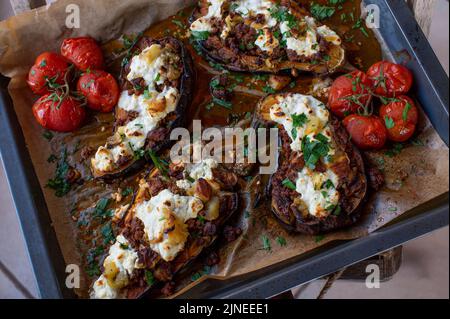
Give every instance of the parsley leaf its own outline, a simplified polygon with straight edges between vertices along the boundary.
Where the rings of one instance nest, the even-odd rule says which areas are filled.
[[[276,240],[278,244],[282,247],[286,246],[287,244],[287,242],[285,238],[281,237],[277,237]]]
[[[335,12],[336,11],[334,7],[319,5],[321,4],[315,3],[313,2],[311,5],[311,13],[315,18],[319,20],[323,20],[329,18],[333,16]]]
[[[296,186],[291,180],[287,179],[285,179],[282,183],[282,185],[292,190],[296,190]]]
[[[264,250],[268,252],[270,252],[272,248],[271,247],[270,239],[266,236],[264,235],[260,238],[262,238],[263,245],[262,250]]]
[[[191,35],[194,40],[199,41],[204,41],[208,39],[210,35],[209,31],[191,31]]]
[[[402,114],[402,118],[404,122],[407,122],[408,118],[408,114],[411,109],[412,109],[412,105],[408,102],[407,102],[404,109]]]
[[[385,116],[385,125],[387,129],[391,129],[395,126],[395,122],[394,121],[391,117]]]

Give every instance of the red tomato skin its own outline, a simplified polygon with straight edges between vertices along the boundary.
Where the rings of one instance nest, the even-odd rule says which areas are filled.
[[[51,52],[45,52],[40,55],[37,58],[34,65],[32,67],[29,72],[27,80],[28,85],[35,94],[42,95],[46,94],[50,92],[49,88],[48,88],[46,79],[52,79],[57,77],[55,81],[58,84],[64,84],[64,79],[67,72],[68,72],[69,64],[67,60],[59,54]]]
[[[111,112],[117,103],[119,98],[119,88],[117,82],[111,74],[103,71],[94,70],[89,73],[86,73],[81,76],[77,84],[77,89],[87,98],[88,106],[93,110],[105,113]]]
[[[359,148],[363,150],[376,150],[381,149],[385,146],[387,139],[387,131],[382,120],[378,117],[373,115],[367,116],[352,114],[344,119],[343,124],[347,130],[351,137],[353,143]]]
[[[368,77],[373,81],[374,85],[374,92],[378,95],[386,97],[395,97],[403,95],[408,93],[412,87],[413,81],[413,77],[412,73],[409,69],[402,65],[393,63],[386,61],[380,61],[371,66],[367,72]],[[382,73],[384,75],[386,86],[386,90],[380,83],[379,78]]]
[[[405,142],[411,138],[415,131],[419,118],[419,113],[417,108],[413,100],[406,96],[402,96],[396,99],[400,101],[395,101],[390,103],[386,105],[381,106],[380,111],[380,115],[383,119],[390,118],[394,121],[394,127],[390,128],[391,129],[387,128],[388,133],[388,137],[391,141],[398,142]],[[411,108],[407,113],[406,121],[405,122],[403,116],[406,106],[409,102]]]
[[[103,53],[100,47],[94,39],[90,37],[81,37],[77,38],[73,38],[65,39],[62,44],[61,49],[61,53],[64,57],[70,61],[80,70],[84,72],[89,69],[95,69],[102,70],[104,63]]]
[[[79,102],[71,97],[65,98],[58,109],[57,106],[58,102],[54,102],[48,98],[52,95],[48,94],[40,98],[34,105],[32,109],[35,117],[41,126],[47,129],[58,132],[72,132],[78,129],[84,121],[86,117],[86,112]]]
[[[370,89],[372,83],[366,75],[366,74],[358,70],[346,75],[338,77],[333,83],[330,89],[328,105],[333,114],[342,119],[349,115],[357,112],[361,107],[357,104],[347,99],[350,96],[358,94],[366,94],[358,99],[361,104],[365,105],[371,100]],[[353,85],[358,77],[360,79],[360,83]]]

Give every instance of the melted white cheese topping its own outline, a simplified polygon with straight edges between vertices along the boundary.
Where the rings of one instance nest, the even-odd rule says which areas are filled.
[[[160,85],[164,83],[166,79],[166,73],[161,70],[171,61],[178,59],[171,50],[163,48],[157,44],[153,44],[132,59],[130,66],[130,71],[126,78],[130,81],[139,78],[144,78],[147,86],[147,93],[139,95],[129,95],[128,91],[123,91],[119,99],[118,106],[121,109],[128,112],[132,111],[137,113],[137,117],[132,121],[117,129],[115,138],[122,142],[113,147],[101,146],[98,150],[95,156],[91,161],[91,165],[98,171],[103,172],[113,171],[121,156],[126,157],[133,156],[135,151],[142,149],[145,145],[147,135],[158,126],[159,122],[176,109],[179,98],[179,93],[177,88],[165,86],[161,93],[156,91],[156,85]]]
[[[190,181],[186,179],[177,181],[177,186],[182,189],[187,190],[191,189],[197,180],[201,179],[209,180],[213,180],[213,174],[212,170],[218,167],[218,162],[213,159],[203,159],[200,163],[192,164],[186,164],[185,171],[184,169],[184,174],[188,176],[192,180]]]
[[[187,220],[196,218],[198,214],[203,208],[203,204],[201,200],[191,196],[182,196],[174,194],[167,189],[162,191],[156,196],[152,197],[151,199],[140,204],[136,208],[136,217],[142,221],[144,225],[144,230],[151,249],[158,253],[165,261],[172,261],[184,247],[188,236],[187,226],[185,224]]]
[[[316,217],[327,217],[339,202],[339,194],[336,189],[339,182],[337,175],[333,171],[329,169],[325,173],[314,172],[305,166],[301,172],[299,172],[296,182],[296,191],[301,194],[301,198],[308,208],[310,214]],[[335,185],[328,189],[324,185],[329,180]]]
[[[290,33],[291,29],[286,21],[279,23],[279,30],[286,44],[286,48],[294,51],[300,56],[311,57],[319,52],[318,34],[326,41],[339,46],[342,42],[339,36],[335,32],[325,25],[318,27],[316,21],[313,17],[306,16],[299,23],[307,27],[306,35],[298,38],[291,36]],[[251,26],[259,30],[263,29],[265,33],[258,35],[255,44],[263,51],[271,53],[273,49],[279,46],[280,42],[273,34],[276,30],[270,29],[277,26],[278,22],[273,15],[274,9],[278,8],[276,3],[268,0],[239,0],[231,2],[237,6],[233,10],[244,18],[254,17],[261,14],[265,17],[263,24],[252,23]],[[207,0],[210,4],[208,14],[198,19],[192,23],[190,27],[192,31],[212,31],[211,18],[221,18],[221,7],[224,1],[222,0]],[[221,35],[222,40],[227,38],[231,28],[230,16],[224,18],[225,23]]]
[[[110,274],[106,273],[102,274],[92,287],[91,296],[92,299],[114,299],[118,298],[120,289],[112,287],[108,281],[108,276],[115,276],[109,280],[120,281],[122,288],[127,284],[132,277],[135,269],[141,268],[138,262],[138,253],[132,249],[127,240],[122,234],[116,237],[116,243],[110,247],[108,256],[105,259],[103,264],[105,268],[110,267],[112,263],[115,270],[114,274]]]
[[[302,140],[306,137],[313,141],[316,135],[320,133],[329,139],[330,150],[329,155],[335,155],[334,143],[330,127],[328,126],[329,114],[323,103],[313,97],[300,94],[291,94],[285,97],[278,96],[278,103],[273,104],[270,109],[270,116],[273,121],[283,126],[293,143],[290,146],[293,151],[302,152]],[[311,215],[318,217],[327,217],[339,203],[339,194],[336,189],[339,184],[339,178],[329,166],[328,159],[321,159],[327,167],[327,171],[323,173],[312,170],[305,166],[301,172],[299,172],[297,180],[295,181],[296,189]],[[307,119],[303,126],[296,128],[296,137],[294,140],[293,128],[294,128],[292,115],[304,115]],[[333,186],[327,188],[325,184],[328,180],[331,181]]]
[[[327,124],[329,119],[329,113],[324,104],[318,100],[311,96],[299,94],[291,94],[286,97],[278,96],[278,103],[271,106],[270,112],[271,118],[273,121],[282,125],[292,140],[291,149],[294,151],[301,151],[301,143],[304,136],[308,136],[312,137],[316,134],[320,133]],[[297,135],[295,140],[293,134],[293,120],[292,115],[301,115],[303,113],[307,119],[307,123],[301,127],[296,127]]]
[[[208,31],[208,32],[212,31],[211,19],[214,18],[221,18],[221,10],[222,4],[226,1],[224,0],[208,0],[209,6],[207,15],[201,17],[195,21],[191,24],[190,29],[193,31],[201,32]]]

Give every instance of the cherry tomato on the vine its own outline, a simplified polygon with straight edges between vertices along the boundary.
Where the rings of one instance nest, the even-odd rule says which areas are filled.
[[[385,97],[394,97],[406,94],[410,91],[413,83],[413,76],[410,70],[404,66],[386,61],[381,61],[371,66],[367,72],[368,77],[374,82],[374,92],[378,95]]]
[[[42,95],[49,93],[55,86],[64,84],[66,75],[69,69],[70,64],[65,58],[58,54],[51,52],[45,52],[38,56],[28,75],[27,83],[31,89],[35,94]]]
[[[78,100],[70,96],[64,97],[58,96],[57,92],[42,97],[33,105],[33,113],[40,125],[49,130],[60,132],[70,132],[74,131],[80,127],[85,119],[86,115],[85,109]]]
[[[80,70],[84,72],[89,69],[93,70],[95,69],[99,70],[103,69],[104,60],[102,51],[100,47],[94,39],[90,37],[80,37],[78,38],[73,38],[65,39],[61,47],[61,53],[64,57],[70,61]]]
[[[107,72],[94,70],[94,71],[89,72],[82,75],[79,80],[77,86],[78,91],[87,98],[87,103],[90,108],[104,113],[111,112],[118,101],[119,97],[119,88],[117,83],[113,76]]]
[[[364,115],[352,114],[344,119],[343,124],[347,130],[350,135],[352,142],[359,148],[365,150],[375,150],[383,148],[386,143],[387,139],[387,131],[382,120],[378,117],[373,115],[368,116]]]
[[[406,96],[400,96],[388,104],[384,105],[380,109],[380,116],[384,119],[388,134],[389,139],[396,142],[404,142],[411,138],[415,131],[418,121],[418,110],[412,99]]]
[[[357,70],[351,73],[338,77],[333,83],[330,90],[328,105],[333,114],[334,114],[340,118],[343,118],[348,115],[355,113],[359,110],[363,111],[366,106],[371,100],[371,96],[370,92],[371,82],[368,78],[365,73]]]

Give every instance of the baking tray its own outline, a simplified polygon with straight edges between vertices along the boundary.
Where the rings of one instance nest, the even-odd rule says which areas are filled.
[[[311,252],[243,276],[236,277],[225,281],[210,279],[195,287],[181,297],[188,298],[268,298],[281,293],[301,284],[308,282],[375,255],[433,231],[449,224],[449,197],[447,193],[407,213],[391,224],[365,237],[355,240],[334,242]],[[8,79],[0,77],[0,121],[2,129],[0,136],[0,148],[1,154],[29,253],[41,298],[71,298],[75,295],[65,287],[65,265],[48,212],[44,198],[30,159],[22,132],[7,91]],[[433,125],[448,147],[449,135],[448,78],[405,2],[397,0],[366,0],[365,4],[377,4],[381,12],[381,27],[378,33],[388,52],[394,60],[400,59],[399,52],[408,53],[412,59],[408,64],[415,76],[415,92],[416,96]]]

